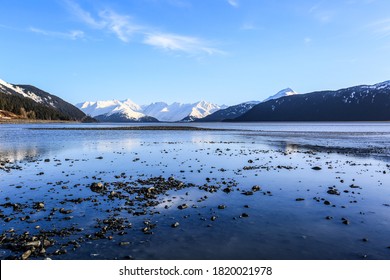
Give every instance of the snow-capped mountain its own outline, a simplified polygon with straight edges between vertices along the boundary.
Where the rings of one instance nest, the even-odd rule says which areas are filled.
[[[158,121],[157,119],[148,116],[142,113],[142,107],[128,99],[122,101],[116,100],[101,101],[91,102],[87,102],[76,104],[78,108],[88,115],[92,116],[99,121],[106,122],[149,122]]]
[[[195,121],[205,122],[224,121],[222,120],[234,119],[239,117],[245,113],[250,110],[256,105],[260,103],[281,98],[287,96],[297,95],[295,91],[290,88],[286,88],[271,96],[261,102],[259,101],[251,101],[232,106],[216,111],[216,112],[205,117]]]
[[[30,85],[15,85],[4,81],[0,79],[0,88],[1,100],[3,110],[10,111],[17,115],[25,115],[21,118],[52,120],[66,120],[89,121],[94,121],[88,117],[80,110],[71,104],[56,96]]]
[[[262,102],[266,102],[270,100],[278,99],[282,97],[295,95],[297,94],[299,94],[290,88],[287,88],[280,91],[274,95],[271,96],[262,101]]]
[[[224,109],[219,110],[203,118],[197,120],[197,121],[204,122],[216,122],[228,119],[232,119],[236,118],[240,116],[251,109],[256,105],[260,103],[260,101],[248,101],[250,102],[245,102],[240,104],[228,107]]]
[[[237,121],[390,121],[390,81],[388,81],[372,85],[364,85],[351,87],[333,91],[321,91],[304,94],[286,96],[281,98],[260,103],[244,114],[234,120]]]
[[[76,104],[77,107],[87,114],[101,121],[115,121],[119,115],[122,121],[125,121],[126,117],[129,121],[161,121],[165,122],[190,121],[206,116],[222,108],[226,108],[226,106],[221,106],[204,101],[188,104],[176,103],[169,104],[162,102],[158,102],[140,106],[128,99],[123,101],[114,100],[108,101],[87,102]]]

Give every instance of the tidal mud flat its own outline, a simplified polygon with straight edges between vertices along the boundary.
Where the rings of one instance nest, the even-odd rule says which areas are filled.
[[[255,131],[178,129],[173,130],[93,130],[47,130],[44,126],[39,130],[10,126],[6,132],[15,136],[12,142],[0,137],[1,144],[0,259],[273,259],[390,259],[390,204],[389,155],[386,149],[386,134],[364,134],[352,137],[347,134],[315,133],[316,137],[284,132],[271,133]],[[326,139],[326,145],[317,138]]]

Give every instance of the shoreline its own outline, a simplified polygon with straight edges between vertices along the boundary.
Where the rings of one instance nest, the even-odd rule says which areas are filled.
[[[87,130],[91,131],[100,130],[98,131],[111,130],[123,131],[130,130],[144,130],[167,131],[242,131],[244,130],[230,129],[205,128],[200,127],[182,126],[130,126],[128,127],[61,127],[55,128],[51,127],[45,128],[28,128],[31,130],[72,130],[76,131],[81,130]]]
[[[47,124],[58,123],[75,124],[80,123],[82,122],[74,121],[70,121],[52,120],[37,120],[19,119],[0,119],[0,125],[5,124]]]

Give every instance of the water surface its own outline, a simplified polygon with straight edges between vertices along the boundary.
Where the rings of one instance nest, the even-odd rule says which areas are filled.
[[[0,258],[19,257],[32,247],[24,245],[35,236],[49,238],[54,243],[45,248],[45,253],[33,252],[30,258],[77,259],[355,259],[390,259],[390,193],[389,166],[390,123],[208,123],[187,125],[211,128],[236,129],[229,131],[186,131],[30,130],[37,127],[111,127],[125,124],[90,124],[0,125],[0,159],[3,165],[0,174],[1,233],[20,242],[18,246],[2,241]],[[184,187],[167,189],[148,198],[148,188],[159,188],[168,181],[182,183]],[[106,183],[106,191],[98,193],[91,190],[91,183]],[[44,208],[36,209],[39,202],[44,202]],[[178,209],[184,203],[188,208]],[[10,206],[19,204],[21,209]]]

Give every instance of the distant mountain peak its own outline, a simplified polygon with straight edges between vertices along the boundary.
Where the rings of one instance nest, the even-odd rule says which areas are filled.
[[[204,117],[226,107],[227,106],[221,106],[205,101],[199,101],[195,103],[183,103],[175,102],[170,105],[164,102],[155,102],[148,105],[139,105],[129,99],[127,99],[122,101],[114,100],[90,102],[85,102],[77,104],[76,106],[89,115],[101,120],[108,121],[110,116],[114,115],[117,120],[120,113],[121,118],[119,119],[122,121],[127,117],[133,121],[139,121],[155,119],[156,120],[169,122],[182,121],[189,121]]]
[[[266,102],[270,100],[278,99],[282,97],[294,95],[299,94],[292,89],[290,88],[286,88],[271,96],[264,100],[263,102]]]

